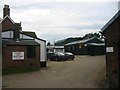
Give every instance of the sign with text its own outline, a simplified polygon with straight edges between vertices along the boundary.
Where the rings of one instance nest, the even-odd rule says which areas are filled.
[[[106,50],[106,52],[114,52],[113,47],[107,47]]]
[[[12,60],[24,60],[24,52],[12,52]]]

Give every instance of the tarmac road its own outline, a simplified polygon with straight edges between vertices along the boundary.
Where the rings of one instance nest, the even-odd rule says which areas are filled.
[[[45,68],[43,68],[38,71],[26,73],[21,74],[7,75],[3,76],[3,84],[4,88],[102,88],[107,87],[103,85],[105,82],[105,56],[76,56],[75,60],[73,61],[60,61],[62,62],[48,61],[47,63],[47,67]]]

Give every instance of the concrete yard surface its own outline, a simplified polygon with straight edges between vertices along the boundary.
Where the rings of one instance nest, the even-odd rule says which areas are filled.
[[[86,56],[82,55],[84,56],[75,56],[75,59],[72,61],[47,61],[47,67],[43,68],[42,68],[38,71],[26,73],[10,75],[7,75],[3,76],[3,88],[106,88],[105,71],[106,67],[105,56]]]

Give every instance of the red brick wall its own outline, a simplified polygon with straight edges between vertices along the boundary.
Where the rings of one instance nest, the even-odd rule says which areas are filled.
[[[9,30],[10,29],[14,29],[14,24],[9,20],[11,19],[6,18],[2,23],[2,31]]]
[[[33,66],[40,66],[40,47],[38,46],[36,46],[36,57],[33,59],[27,58],[27,46],[3,46],[3,57],[2,62],[3,68],[10,67],[15,67],[28,66],[32,65]],[[12,52],[16,52],[19,51],[24,52],[24,60],[12,60]]]

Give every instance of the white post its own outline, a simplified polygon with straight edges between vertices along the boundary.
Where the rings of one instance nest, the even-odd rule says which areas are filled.
[[[46,42],[36,39],[35,40],[36,42],[40,44],[40,63],[46,63]]]
[[[2,23],[0,23],[0,89],[2,89]]]
[[[118,12],[120,9],[120,0],[118,3]]]
[[[55,36],[54,38],[54,43],[53,52],[56,52],[55,47]]]

